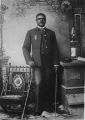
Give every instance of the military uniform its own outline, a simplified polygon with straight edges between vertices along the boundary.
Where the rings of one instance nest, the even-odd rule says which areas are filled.
[[[47,102],[48,102],[50,106],[50,101],[53,101],[50,99],[54,98],[52,96],[54,93],[54,83],[55,85],[53,78],[54,80],[55,75],[53,74],[52,69],[54,64],[58,64],[59,62],[59,55],[57,47],[55,32],[46,28],[46,27],[42,29],[41,29],[37,27],[33,29],[28,31],[23,45],[23,51],[25,59],[27,64],[30,63],[27,61],[33,60],[35,62],[35,66],[40,67],[42,72],[42,82],[41,80],[40,85],[38,88],[37,86],[39,94],[37,94],[38,96],[38,102],[39,106],[41,106],[43,110],[44,108],[42,107],[46,106]],[[32,55],[29,54],[32,53]]]

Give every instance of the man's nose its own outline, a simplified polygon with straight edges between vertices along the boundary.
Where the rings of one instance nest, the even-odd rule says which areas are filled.
[[[45,22],[45,20],[43,19],[41,19],[40,22]]]
[[[40,19],[40,21],[43,21],[43,19]]]

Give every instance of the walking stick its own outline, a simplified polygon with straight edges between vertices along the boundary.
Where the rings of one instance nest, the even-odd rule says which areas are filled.
[[[55,70],[56,74],[55,85],[55,120],[56,118],[56,106],[57,94],[57,74],[58,66],[60,65],[54,65]]]
[[[26,107],[27,102],[30,89],[33,76],[32,67],[31,69],[31,77],[30,81],[28,85],[27,92],[27,94],[24,106],[21,118],[21,120],[23,120],[24,115]]]

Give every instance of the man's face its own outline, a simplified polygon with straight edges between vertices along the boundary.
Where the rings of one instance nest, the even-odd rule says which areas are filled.
[[[38,26],[43,27],[44,27],[46,23],[46,19],[43,15],[39,15],[38,17],[37,15],[36,21]]]

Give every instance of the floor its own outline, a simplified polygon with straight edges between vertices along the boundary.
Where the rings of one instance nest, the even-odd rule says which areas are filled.
[[[45,111],[42,111],[44,112],[40,115],[42,116],[34,116],[30,114],[31,115],[26,114],[23,116],[16,114],[18,115],[12,114],[8,114],[4,112],[2,108],[0,110],[0,120],[84,120],[84,107],[82,106],[76,106],[74,107],[75,106],[69,108],[70,114],[65,114],[67,113],[60,114],[56,112],[56,114],[54,113],[49,113]]]

